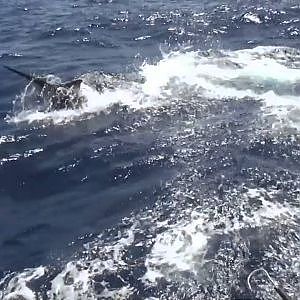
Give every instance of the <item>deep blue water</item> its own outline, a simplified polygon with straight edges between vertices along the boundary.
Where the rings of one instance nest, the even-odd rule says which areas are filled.
[[[256,277],[254,294],[246,286],[247,275],[256,268],[263,267],[295,298],[300,297],[299,172],[300,88],[300,7],[298,1],[125,1],[115,0],[15,1],[1,2],[0,12],[0,65],[7,65],[26,72],[42,75],[53,74],[64,81],[79,77],[84,79],[88,104],[82,110],[38,113],[35,101],[26,91],[27,81],[3,68],[0,74],[0,297],[7,300],[19,296],[31,299],[276,299],[271,286],[261,277]],[[116,87],[98,95],[91,81],[100,76],[99,71],[117,80]],[[121,74],[126,80],[118,79]]]

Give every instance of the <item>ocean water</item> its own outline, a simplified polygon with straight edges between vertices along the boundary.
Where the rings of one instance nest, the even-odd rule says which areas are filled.
[[[5,300],[66,299],[279,299],[267,279],[258,273],[252,280],[253,292],[247,288],[247,277],[252,270],[264,267],[291,297],[300,298],[300,85],[300,6],[298,1],[240,1],[78,0],[52,1],[22,0],[0,1],[0,197],[0,298]],[[8,65],[24,72],[45,75],[63,81],[79,78],[83,80],[80,93],[88,100],[79,110],[42,111],[25,80],[1,66]],[[94,83],[104,79],[114,84],[98,92]]]

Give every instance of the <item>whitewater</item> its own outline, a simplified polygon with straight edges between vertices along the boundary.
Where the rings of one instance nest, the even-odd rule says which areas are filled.
[[[300,149],[299,139],[300,121],[300,51],[296,37],[299,32],[299,5],[287,1],[227,2],[169,2],[121,3],[113,1],[71,1],[43,4],[19,2],[16,12],[12,3],[6,5],[4,10],[16,19],[21,15],[27,21],[15,32],[21,43],[3,39],[0,61],[11,65],[62,81],[76,78],[83,79],[79,93],[87,100],[81,109],[46,111],[37,106],[30,84],[5,73],[0,103],[1,119],[0,150],[1,201],[0,230],[0,300],[67,299],[280,299],[270,283],[260,273],[252,279],[252,292],[247,285],[247,277],[254,269],[265,268],[273,279],[281,284],[287,294],[296,299],[300,298],[300,237],[299,233]],[[103,78],[114,85],[99,92],[96,87]],[[14,33],[15,28],[2,13],[2,23]]]

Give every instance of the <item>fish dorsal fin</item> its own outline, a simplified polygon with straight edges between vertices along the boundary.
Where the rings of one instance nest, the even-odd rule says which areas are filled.
[[[82,79],[78,79],[74,80],[61,84],[54,84],[47,82],[47,79],[42,77],[36,77],[30,74],[27,74],[23,72],[17,70],[11,67],[4,65],[5,68],[25,78],[30,81],[32,81],[33,79],[34,84],[38,85],[42,89],[45,85],[50,86],[62,87],[67,88],[67,89],[72,88],[76,90],[79,90],[82,82]]]
[[[61,85],[64,87],[67,88],[72,88],[76,90],[80,89],[80,84],[81,86],[82,80],[80,79],[76,79],[78,80],[73,80],[65,83]]]

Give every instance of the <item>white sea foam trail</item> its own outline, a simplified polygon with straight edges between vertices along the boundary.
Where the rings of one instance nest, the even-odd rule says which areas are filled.
[[[56,123],[67,122],[72,119],[105,111],[113,104],[125,105],[133,109],[140,109],[174,103],[174,100],[188,102],[193,95],[199,97],[199,101],[204,97],[213,101],[225,99],[239,99],[250,98],[262,101],[265,115],[274,115],[277,123],[289,123],[297,127],[300,120],[298,113],[300,109],[299,99],[300,93],[300,69],[296,59],[300,57],[299,51],[290,48],[272,47],[256,47],[258,48],[233,51],[205,52],[172,52],[168,54],[164,54],[161,60],[153,64],[146,63],[142,65],[139,74],[144,80],[140,82],[120,79],[113,89],[105,88],[101,93],[86,83],[81,85],[81,93],[87,100],[84,106],[77,110],[68,110],[45,112],[31,111],[23,111],[12,117],[7,118],[11,121],[18,122],[26,121],[30,122],[38,120],[49,119]],[[87,78],[88,74],[82,77]]]
[[[294,63],[294,59],[300,55],[295,50],[287,48],[265,47],[256,47],[258,48],[233,51],[207,52],[175,52],[164,55],[163,59],[156,64],[145,64],[142,68],[141,72],[146,79],[143,89],[146,93],[160,95],[162,87],[166,87],[170,83],[171,79],[178,83],[185,83],[191,86],[197,86],[212,92],[214,88],[222,87],[222,83],[232,80],[234,81],[245,79],[252,80],[257,84],[266,89],[276,87],[276,83],[297,83],[300,79],[300,69],[296,69]],[[275,84],[268,86],[263,86],[265,80],[270,82]],[[241,90],[243,86],[241,80],[241,87],[236,87]],[[240,95],[235,95],[233,91],[232,97]],[[251,84],[251,82],[246,83]]]
[[[142,67],[142,73],[146,80],[142,88],[144,93],[154,96],[167,98],[171,96],[175,97],[174,91],[178,91],[179,86],[185,87],[188,86],[190,90],[196,90],[199,96],[205,97],[211,99],[236,99],[251,98],[263,102],[265,115],[275,115],[277,122],[291,123],[298,128],[300,119],[297,117],[300,107],[300,71],[299,64],[295,63],[295,59],[299,56],[299,52],[293,49],[277,47],[256,47],[258,48],[233,51],[221,51],[217,54],[212,52],[208,53],[193,52],[181,53],[172,53],[167,55],[155,65],[151,65],[147,64]],[[182,93],[176,96],[182,97]]]

